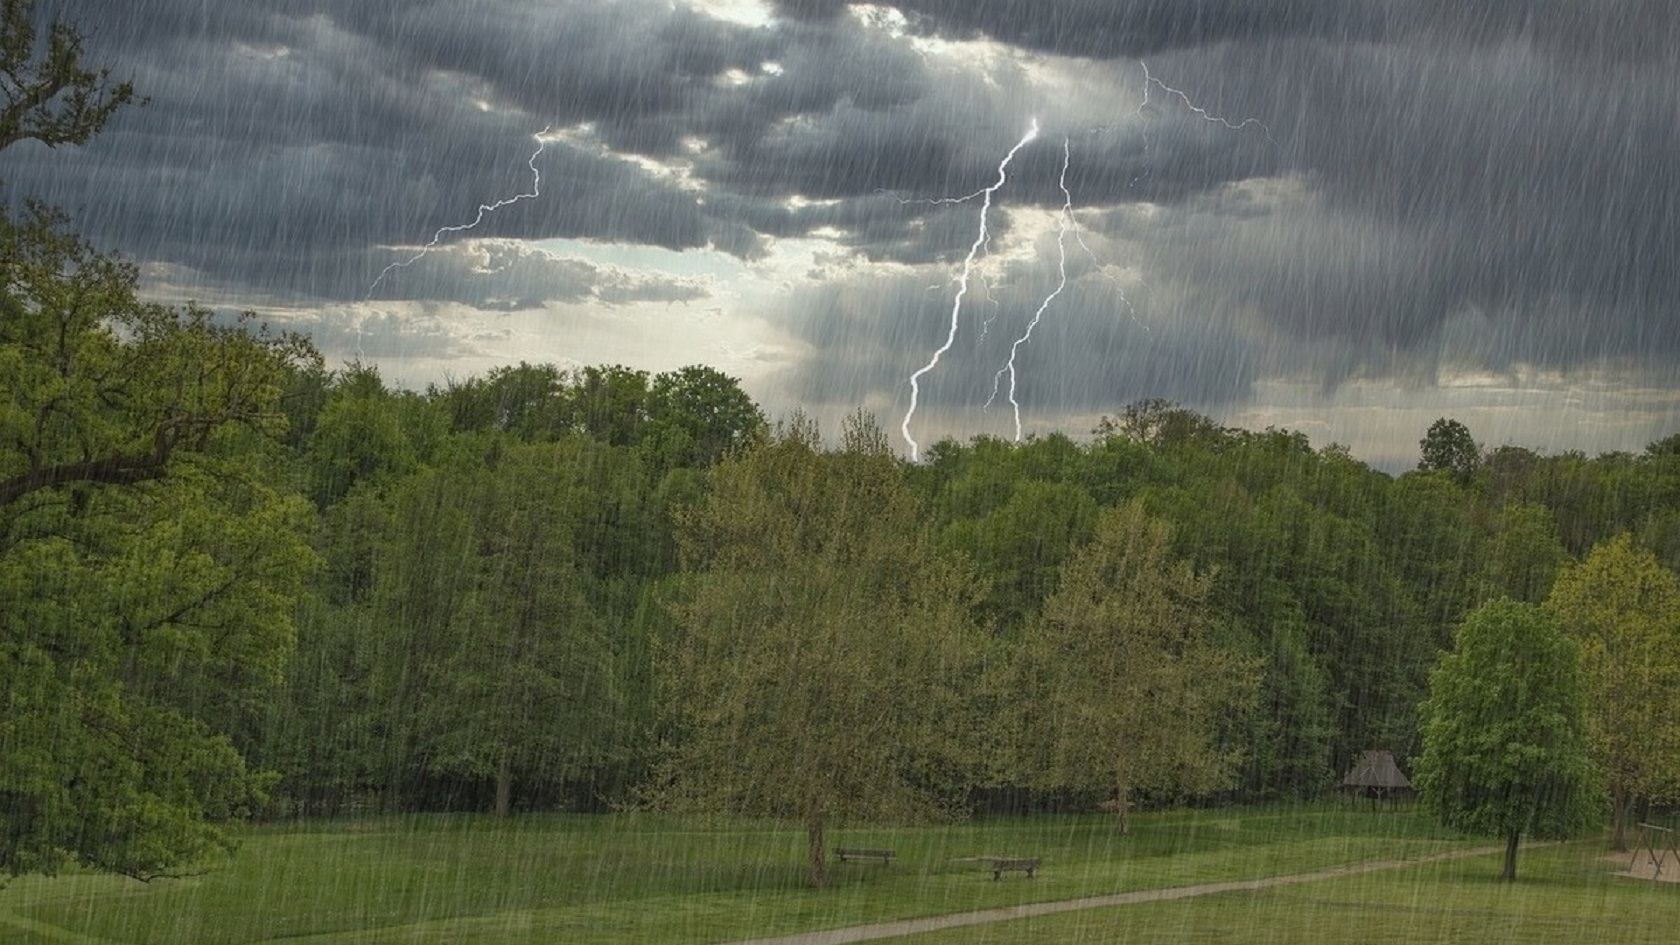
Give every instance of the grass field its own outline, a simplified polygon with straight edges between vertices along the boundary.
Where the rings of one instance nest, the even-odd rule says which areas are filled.
[[[1070,945],[1126,941],[1261,945],[1307,943],[1360,943],[1364,945],[1432,945],[1436,943],[1496,943],[1514,945],[1655,945],[1680,941],[1680,886],[1614,877],[1625,857],[1606,860],[1602,843],[1594,842],[1530,848],[1519,859],[1519,881],[1513,885],[1496,879],[1501,855],[1448,861],[1255,892],[1229,893],[1165,903],[1149,903],[998,923],[893,939],[895,945]]]
[[[1119,837],[1102,817],[995,820],[940,827],[834,830],[832,845],[894,847],[898,861],[834,864],[830,889],[805,888],[803,834],[788,825],[741,823],[713,826],[641,815],[524,817],[501,822],[481,817],[421,817],[272,826],[250,830],[237,857],[197,877],[146,884],[110,877],[23,878],[0,890],[0,942],[35,943],[244,943],[282,940],[319,945],[362,943],[705,943],[1093,895],[1288,874],[1374,860],[1409,858],[1481,845],[1442,833],[1409,812],[1373,814],[1330,807],[1193,811],[1138,816],[1131,836]],[[1526,848],[1515,887],[1496,882],[1497,857],[1450,861],[1276,889],[1103,909],[899,939],[904,942],[1106,942],[1120,940],[1211,942],[1563,942],[1670,943],[1680,938],[1680,887],[1614,879],[1596,844]],[[1042,857],[1044,866],[1033,880],[1012,873],[999,883],[970,857],[991,854]]]

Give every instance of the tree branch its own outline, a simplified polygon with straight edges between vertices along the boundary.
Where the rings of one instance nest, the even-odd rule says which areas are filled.
[[[47,47],[38,59],[33,57],[35,47],[29,0],[4,0],[0,10],[0,96],[5,100],[0,109],[0,150],[26,139],[35,139],[48,147],[84,143],[123,105],[139,101],[130,82],[111,84],[108,70],[91,71],[82,67],[82,38],[66,24],[54,23],[48,30]]]
[[[116,485],[127,485],[161,478],[165,472],[167,455],[147,454],[121,454],[92,460],[41,467],[0,482],[0,507],[6,506],[39,489],[79,482]]]

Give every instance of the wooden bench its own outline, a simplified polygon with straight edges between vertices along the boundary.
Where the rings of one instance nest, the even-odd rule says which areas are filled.
[[[880,859],[884,864],[890,862],[896,855],[895,851],[888,849],[854,848],[835,848],[835,854],[842,862],[851,859]]]
[[[992,868],[994,881],[999,880],[1004,871],[1024,871],[1028,879],[1032,878],[1037,867],[1041,863],[1039,858],[999,858],[986,858]]]

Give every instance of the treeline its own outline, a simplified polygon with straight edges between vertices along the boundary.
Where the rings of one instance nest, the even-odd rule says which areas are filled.
[[[1512,447],[1442,459],[1441,441],[1469,434],[1451,421],[1430,430],[1420,452],[1443,467],[1387,477],[1334,447],[1315,451],[1300,433],[1229,430],[1165,402],[1134,404],[1083,445],[1058,434],[1017,444],[991,439],[935,444],[921,466],[890,460],[884,436],[862,417],[831,447],[797,417],[773,431],[731,379],[704,367],[653,376],[616,366],[573,371],[524,364],[423,393],[387,390],[369,368],[298,374],[288,399],[296,476],[320,512],[314,542],[323,563],[296,616],[298,644],[280,697],[236,728],[246,757],[281,776],[276,793],[299,814],[418,808],[599,808],[635,801],[681,733],[670,671],[702,672],[671,660],[695,578],[718,575],[717,533],[745,521],[734,556],[777,551],[755,568],[765,586],[732,604],[726,634],[759,633],[792,584],[812,587],[824,562],[858,577],[858,561],[799,557],[822,540],[808,535],[776,546],[764,504],[795,495],[806,527],[863,541],[876,530],[916,544],[887,569],[902,575],[919,556],[939,559],[961,572],[940,619],[970,628],[990,669],[970,679],[964,722],[993,747],[961,770],[967,801],[992,804],[1092,803],[1113,795],[1114,780],[1053,782],[997,745],[1049,735],[1023,731],[1012,698],[1049,708],[1056,695],[997,668],[1029,657],[1029,643],[1044,635],[1068,566],[1097,539],[1105,514],[1132,516],[1131,531],[1164,535],[1159,572],[1188,568],[1172,612],[1244,666],[1250,692],[1210,733],[1220,778],[1159,778],[1139,785],[1170,799],[1192,789],[1246,801],[1320,793],[1364,748],[1415,754],[1428,672],[1469,610],[1495,597],[1542,602],[1562,564],[1625,531],[1672,569],[1680,560],[1680,436],[1635,455],[1543,456]],[[856,597],[888,593],[865,582],[791,617],[776,645],[791,649],[832,616],[854,634],[896,618],[824,614],[861,605]],[[817,661],[796,670],[812,699],[853,669]],[[755,655],[736,652],[716,669],[748,678]],[[749,473],[765,495],[719,491]],[[847,510],[822,508],[849,489],[865,493]],[[1082,698],[1163,698],[1088,689]],[[1132,730],[1160,724],[1138,712]]]
[[[652,654],[666,621],[657,590],[678,572],[675,517],[700,499],[709,466],[761,438],[765,419],[732,378],[700,366],[654,375],[617,366],[565,372],[551,366],[522,365],[422,393],[387,390],[370,368],[300,373],[288,398],[297,474],[319,511],[316,545],[323,565],[297,616],[297,659],[286,675],[285,693],[252,725],[249,755],[281,774],[280,791],[301,814],[421,808],[597,807],[626,799],[644,771],[655,730]]]

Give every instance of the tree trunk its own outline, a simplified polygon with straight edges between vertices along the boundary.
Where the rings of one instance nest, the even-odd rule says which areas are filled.
[[[1508,834],[1503,869],[1501,878],[1507,881],[1514,881],[1516,877],[1516,864],[1517,852],[1520,836],[1519,831],[1512,831]]]
[[[1627,852],[1626,834],[1627,810],[1630,802],[1630,798],[1622,783],[1618,780],[1612,787],[1613,815],[1613,825],[1611,843],[1612,849],[1617,852]]]
[[[1122,776],[1117,779],[1117,791],[1115,805],[1117,820],[1117,830],[1120,835],[1129,835],[1129,784],[1127,779]]]
[[[511,805],[511,762],[508,756],[504,753],[497,765],[496,776],[494,814],[497,818],[504,818],[509,816]]]
[[[815,810],[810,815],[808,822],[808,840],[810,860],[810,882],[813,887],[821,888],[826,885],[826,856],[824,832],[824,814],[819,810]]]

